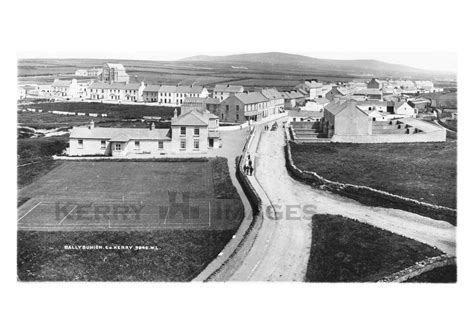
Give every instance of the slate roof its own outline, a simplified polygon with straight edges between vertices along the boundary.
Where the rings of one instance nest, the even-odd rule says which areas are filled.
[[[111,68],[114,68],[120,70],[125,70],[124,66],[122,64],[116,63],[106,63],[107,66]]]
[[[236,93],[240,93],[244,91],[244,87],[240,85],[233,85],[221,84],[217,84],[214,89],[214,92]]]
[[[366,112],[358,108],[357,107],[358,102],[353,100],[348,100],[346,101],[340,100],[336,101],[334,101],[325,106],[325,110],[334,115],[334,116],[347,109],[356,109],[356,110],[365,114],[368,115]]]
[[[70,138],[85,139],[96,139],[113,140],[125,142],[132,140],[169,140],[170,138],[169,129],[155,129],[151,130],[147,128],[117,128],[95,127],[91,129],[88,127],[73,127],[70,134]]]
[[[270,100],[279,99],[281,99],[281,94],[276,89],[272,88],[268,89],[263,89],[261,90],[261,94],[266,98]]]
[[[378,89],[362,89],[358,91],[356,91],[352,94],[357,95],[382,95],[382,91]]]
[[[161,87],[161,85],[157,85],[149,84],[151,85],[146,85],[145,89],[144,87],[144,92],[158,92],[160,87]]]
[[[177,117],[178,118],[173,118],[171,124],[173,126],[208,126],[209,122],[209,115],[206,115],[206,113],[201,113],[196,110],[183,114]],[[210,114],[212,113],[206,112]]]
[[[91,89],[109,89],[130,90],[137,90],[141,87],[141,83],[125,83],[121,82],[107,83],[97,81],[97,82],[92,83],[90,86]]]
[[[56,87],[69,87],[71,85],[72,81],[70,80],[63,80],[55,79],[51,86]]]
[[[182,85],[174,86],[168,85],[164,85],[160,87],[159,92],[166,93],[181,93],[198,94],[202,93],[203,89],[204,89],[203,86],[190,86]]]
[[[319,88],[323,86],[323,84],[317,81],[313,80],[307,80],[303,83],[310,88]]]
[[[269,100],[261,93],[259,92],[250,92],[248,93],[239,93],[235,94],[235,97],[239,99],[242,103],[247,104],[251,104],[265,102]]]

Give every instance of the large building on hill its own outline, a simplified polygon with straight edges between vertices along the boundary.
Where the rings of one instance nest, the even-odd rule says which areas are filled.
[[[120,158],[139,158],[158,157],[163,155],[184,154],[203,154],[214,148],[219,148],[220,143],[219,124],[219,118],[208,111],[201,112],[196,110],[185,113],[178,116],[175,109],[175,114],[171,121],[171,127],[167,129],[156,129],[153,122],[149,128],[111,128],[95,127],[93,120],[88,127],[73,127],[70,134],[68,155],[73,156],[108,156]]]
[[[102,72],[100,75],[100,79],[102,82],[109,83],[116,83],[114,82],[123,83],[128,83],[130,80],[129,76],[126,72],[125,68],[122,64],[112,63],[105,63],[102,68]]]

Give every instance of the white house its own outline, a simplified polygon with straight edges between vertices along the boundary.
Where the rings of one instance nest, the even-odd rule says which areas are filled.
[[[60,98],[68,99],[71,98],[79,97],[80,90],[80,86],[77,81],[76,79],[68,80],[63,80],[55,79],[51,86],[51,92],[52,96]]]
[[[164,155],[183,153],[199,154],[206,153],[209,149],[218,148],[220,144],[219,123],[219,118],[208,111],[203,112],[193,111],[178,116],[175,109],[175,115],[172,120],[170,129],[156,129],[153,122],[149,128],[109,128],[95,127],[93,120],[88,127],[73,127],[70,134],[68,156],[86,156],[91,155],[119,157],[119,158],[156,157]]]
[[[224,100],[231,95],[235,95],[237,93],[243,93],[244,91],[244,87],[240,85],[235,85],[217,84],[214,89],[212,97],[218,99],[220,100],[218,101],[222,101]]]
[[[130,83],[116,82],[112,83],[94,82],[88,88],[88,98],[92,100],[104,101],[127,102],[138,102],[142,101],[143,92],[145,88],[145,84],[143,82],[139,83]]]
[[[399,115],[403,117],[416,117],[417,113],[417,110],[405,101],[399,101],[401,102],[396,102],[394,106],[394,114]]]
[[[190,97],[201,97],[205,98],[209,95],[208,91],[205,87],[201,86],[194,85],[190,86],[180,85],[176,86],[164,85],[159,88],[158,95],[158,101],[161,105],[168,106],[181,106],[185,98]]]

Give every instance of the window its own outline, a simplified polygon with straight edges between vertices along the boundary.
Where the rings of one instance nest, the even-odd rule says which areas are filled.
[[[140,141],[135,141],[135,149],[140,149]]]
[[[180,143],[180,149],[184,150],[185,148],[186,150],[186,140],[181,140]]]
[[[180,134],[182,135],[186,135],[186,127],[181,127],[180,130]]]
[[[83,148],[83,141],[84,140],[80,139],[78,141],[78,148],[81,149]]]
[[[195,139],[194,142],[194,149],[199,149],[199,140]]]
[[[101,147],[102,149],[106,148],[106,141],[105,140],[101,140]]]
[[[229,109],[229,105],[224,106],[226,107],[226,110],[228,113]]]
[[[239,114],[236,114],[236,120],[239,120]]]
[[[163,141],[158,141],[158,147],[159,149],[163,149],[164,148],[163,143]]]
[[[236,105],[236,111],[239,111],[239,105]]]
[[[115,151],[121,151],[121,144],[120,143],[116,143],[115,146]]]
[[[198,128],[194,128],[194,136],[199,136],[200,133],[200,129]]]

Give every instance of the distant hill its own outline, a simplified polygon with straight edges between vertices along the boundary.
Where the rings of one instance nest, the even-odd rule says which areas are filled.
[[[321,71],[344,72],[348,74],[383,76],[384,75],[402,75],[407,74],[432,75],[436,72],[411,67],[405,65],[389,63],[370,59],[348,60],[323,59],[293,54],[274,52],[260,53],[240,54],[224,56],[213,56],[201,55],[180,59],[179,62],[211,62],[235,64],[250,64],[274,66],[278,65],[291,66],[301,69],[306,68],[313,71]]]

